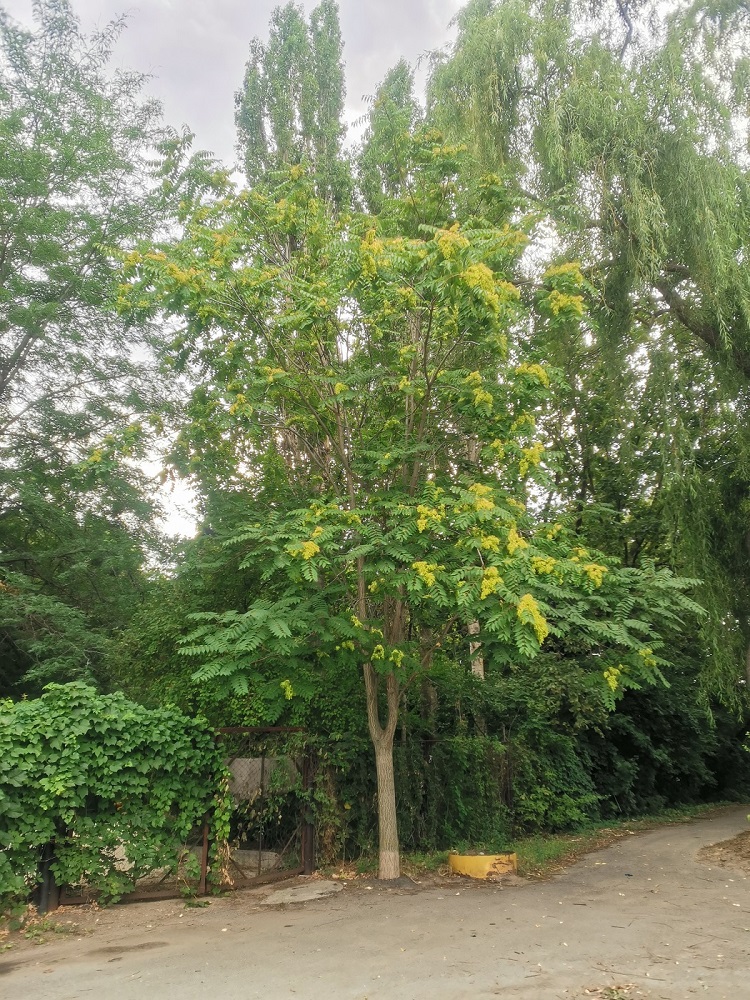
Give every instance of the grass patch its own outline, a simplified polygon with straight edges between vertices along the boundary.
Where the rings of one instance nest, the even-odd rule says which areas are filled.
[[[531,878],[544,878],[557,873],[587,854],[604,848],[627,836],[654,829],[660,826],[681,823],[712,814],[729,805],[706,805],[684,806],[641,818],[593,824],[577,831],[563,834],[540,834],[524,837],[514,841],[508,849],[516,852],[518,859],[518,873]]]
[[[528,835],[507,841],[471,845],[457,844],[456,849],[460,852],[471,849],[488,854],[512,851],[517,854],[519,875],[530,879],[542,879],[560,872],[586,854],[606,847],[625,837],[666,825],[686,822],[737,807],[737,802],[679,807],[641,818],[597,823],[569,833]],[[421,878],[452,877],[448,867],[448,850],[431,852],[402,853],[402,872],[416,881]],[[355,861],[326,867],[322,872],[329,877],[349,881],[377,877],[378,855],[365,855]]]

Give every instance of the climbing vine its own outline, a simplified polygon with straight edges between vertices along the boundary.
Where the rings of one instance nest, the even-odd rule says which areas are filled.
[[[156,868],[176,868],[192,831],[208,816],[214,841],[225,833],[229,805],[225,768],[213,735],[204,721],[189,719],[173,708],[145,709],[118,693],[103,695],[82,683],[50,685],[40,699],[0,703],[0,901],[24,897],[35,884],[42,847],[54,843],[52,870],[59,884],[85,886],[112,900],[133,888],[136,880]]]

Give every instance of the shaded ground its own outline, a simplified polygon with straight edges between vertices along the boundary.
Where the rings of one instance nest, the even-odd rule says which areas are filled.
[[[747,996],[750,961],[750,881],[746,856],[733,860],[731,843],[745,852],[748,806],[708,819],[627,837],[613,846],[591,854],[551,881],[492,886],[460,879],[426,887],[407,882],[393,890],[369,882],[305,904],[261,905],[272,889],[243,893],[212,901],[206,908],[185,908],[182,903],[133,904],[98,912],[62,912],[62,918],[80,925],[39,947],[28,942],[0,956],[0,995],[27,1000],[76,1000],[104,994],[110,1000],[191,1000],[216,995],[228,1000],[303,998],[310,1000],[513,1000],[565,1000],[571,998],[682,1000],[698,996],[726,1000]]]

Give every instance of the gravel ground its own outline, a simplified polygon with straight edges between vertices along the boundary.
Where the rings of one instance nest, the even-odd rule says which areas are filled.
[[[750,995],[750,871],[746,805],[706,819],[635,835],[587,856],[553,880],[500,886],[455,879],[438,886],[353,887],[310,902],[273,905],[269,888],[214,900],[206,908],[187,908],[181,903],[140,903],[96,911],[60,911],[58,918],[69,930],[38,946],[26,942],[0,956],[0,996],[9,1000],[73,1000],[101,996],[111,1000],[185,1000],[220,997],[224,1000],[299,998],[306,1000],[517,1000],[566,1000],[570,998],[681,1000],[700,996],[716,1000],[737,1000]]]

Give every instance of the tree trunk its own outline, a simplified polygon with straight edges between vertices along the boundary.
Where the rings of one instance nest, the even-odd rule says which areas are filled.
[[[387,716],[385,726],[381,725],[378,700],[381,679],[373,668],[371,663],[365,663],[364,673],[369,731],[375,753],[378,795],[379,857],[378,878],[386,880],[397,879],[400,875],[400,859],[396,807],[394,764],[393,755],[394,738],[397,724],[400,693],[398,681],[394,673],[385,674],[387,705]]]
[[[471,660],[471,670],[473,675],[481,680],[485,680],[484,662],[483,657],[480,652],[482,644],[481,641],[470,641],[469,645]],[[480,632],[480,622],[475,620],[468,624],[468,634],[471,636],[478,636]]]
[[[397,822],[393,752],[393,737],[388,738],[387,734],[383,734],[383,738],[375,744],[378,798],[379,844],[379,867],[378,878],[383,879],[397,879],[400,875],[400,859]]]

